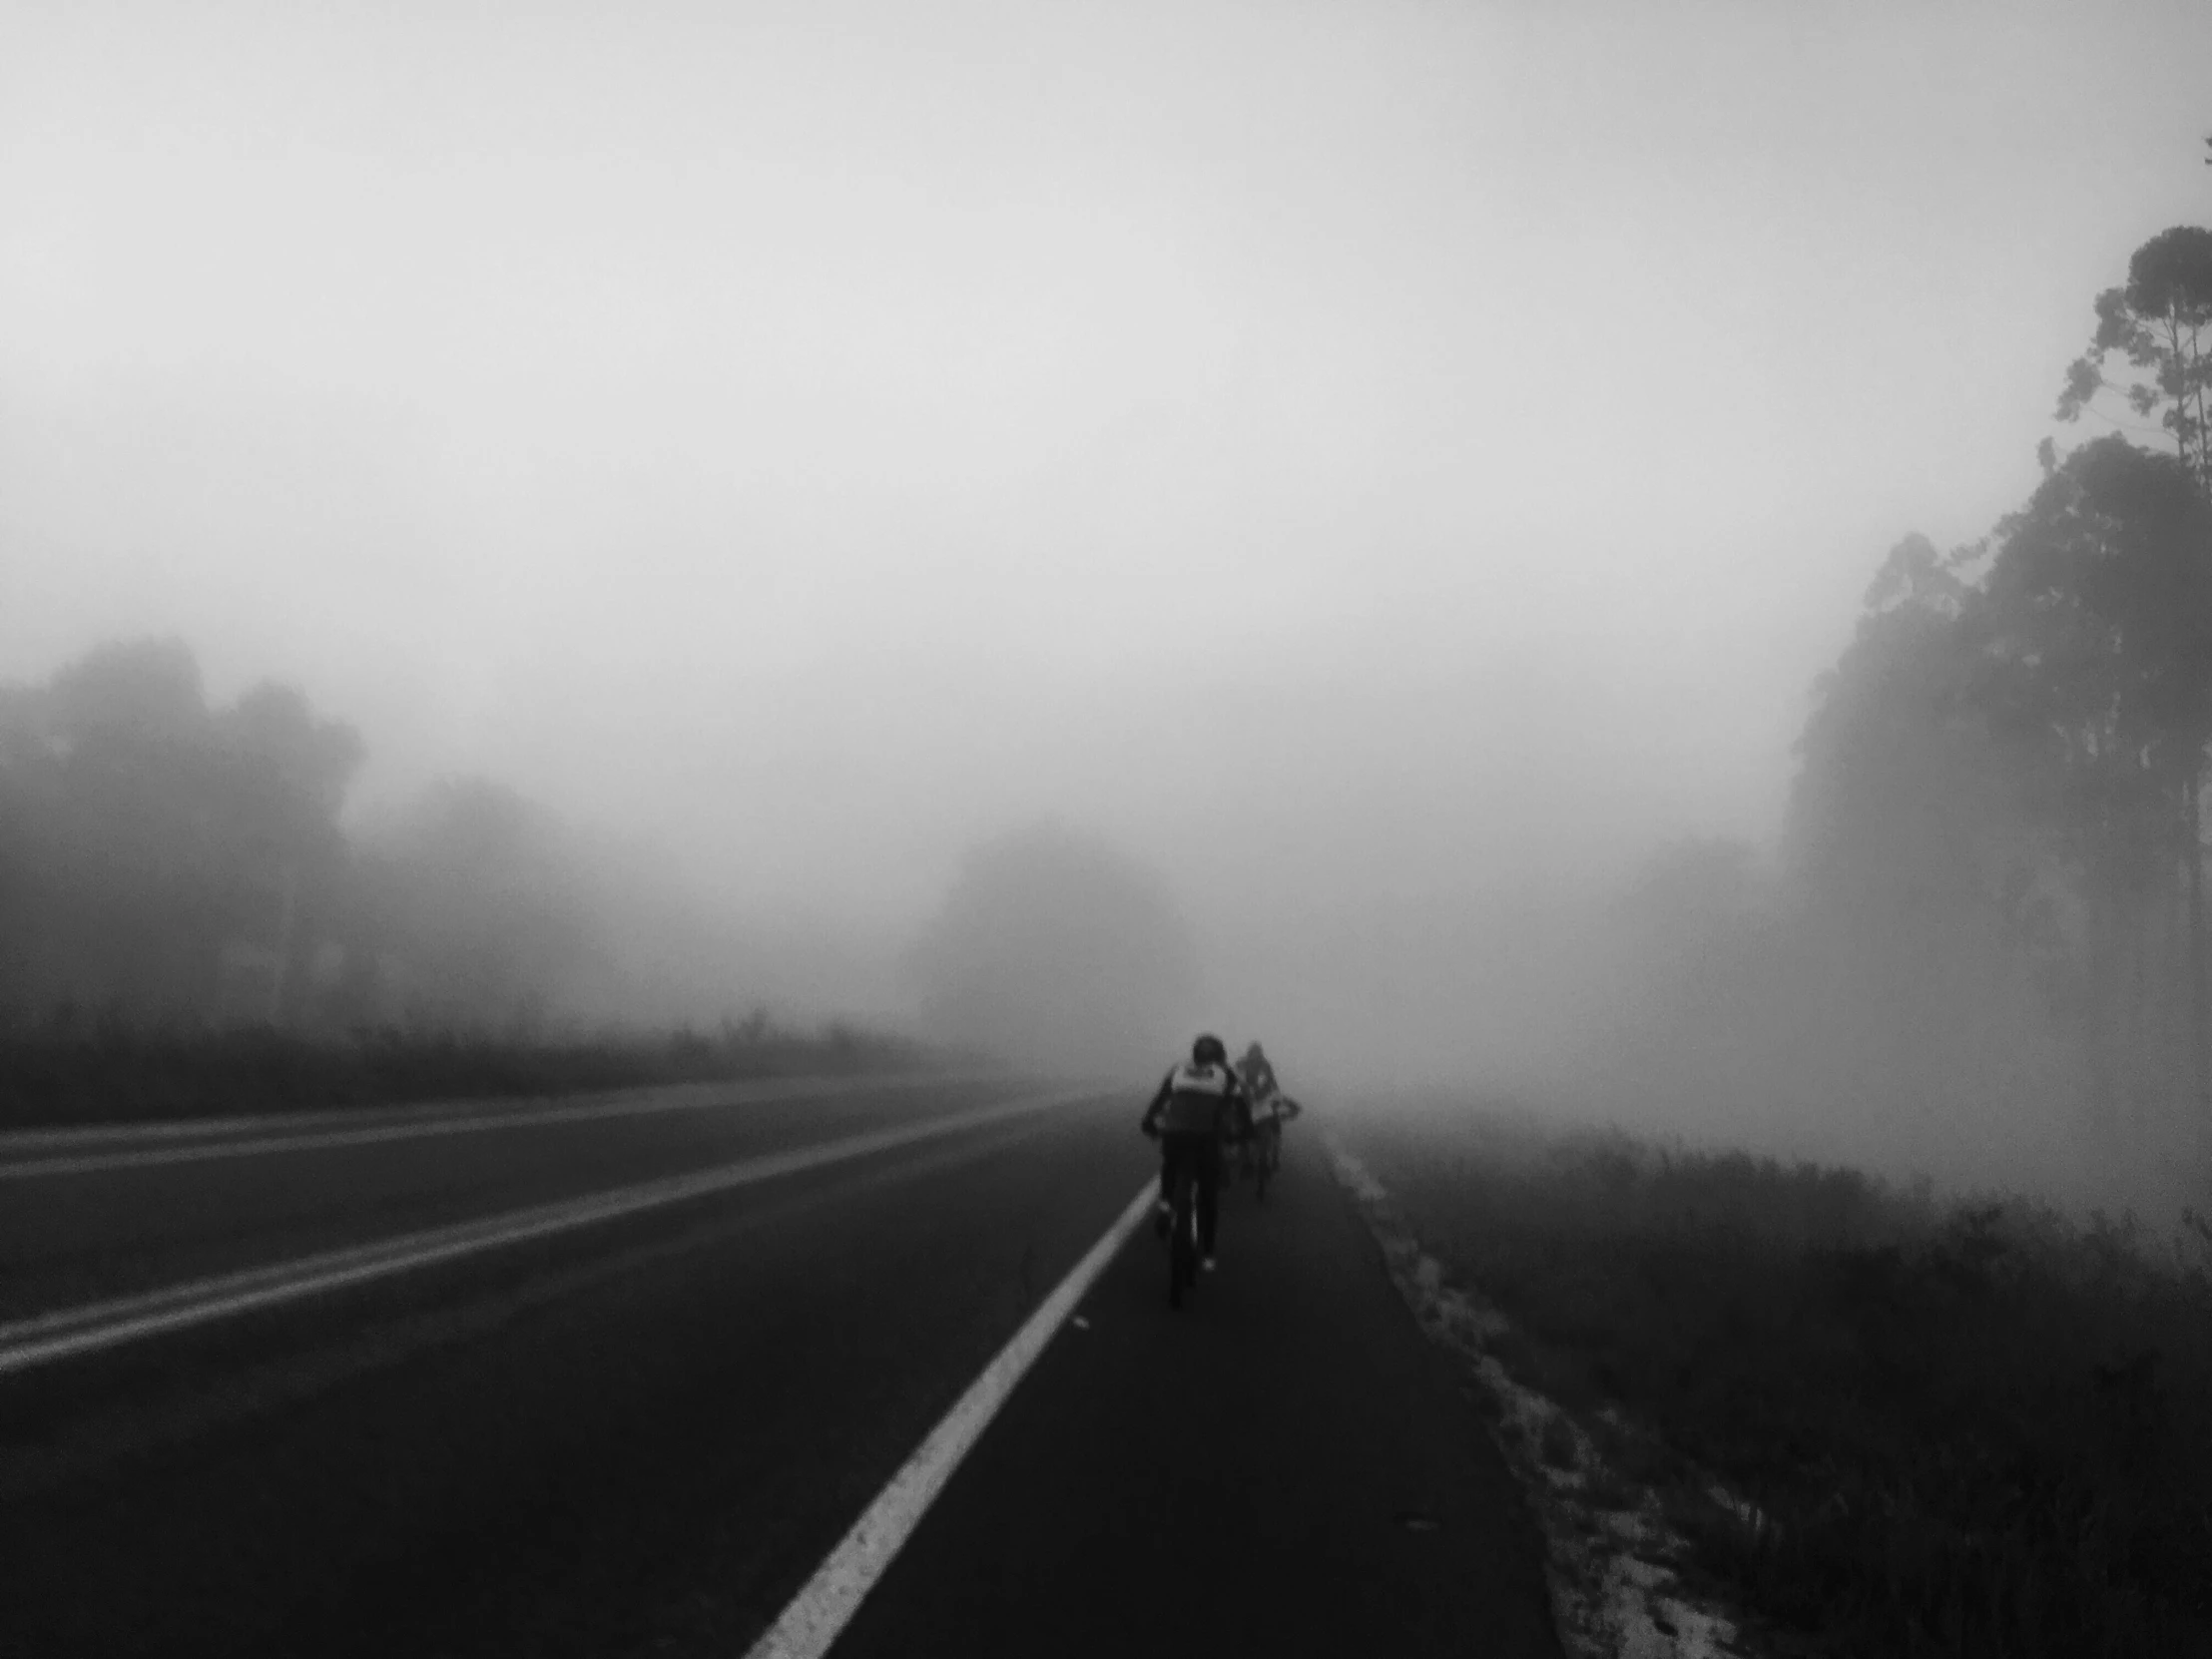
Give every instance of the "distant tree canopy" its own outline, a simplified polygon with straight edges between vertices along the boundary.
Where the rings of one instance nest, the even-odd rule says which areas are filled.
[[[2148,1163],[2212,1144],[2212,929],[2205,902],[2203,802],[2212,747],[2212,231],[2181,226],[2148,240],[2129,262],[2127,280],[2097,296],[2091,348],[2066,371],[2058,416],[2094,415],[2107,391],[2125,398],[2121,431],[2092,437],[2063,454],[2046,438],[2039,483],[1982,541],[1943,553],[1919,534],[1901,539],[1875,573],[1850,645],[1819,683],[1801,735],[1781,856],[1771,874],[1727,843],[1688,843],[1648,867],[1621,913],[1640,966],[1628,983],[1630,1072],[1639,1084],[1688,1055],[1687,1097],[1733,1082],[1771,1100],[1816,1075],[1833,1080],[1814,1122],[1882,1127],[1868,1141],[1984,1137],[1991,1122],[2052,1134],[2074,1156],[2131,1148]],[[2129,440],[2153,416],[2163,439]]]
[[[197,660],[181,640],[157,639],[101,645],[39,685],[0,686],[0,1025],[238,1021],[303,1026],[404,1022],[513,1026],[581,998],[599,964],[578,880],[549,822],[509,791],[476,780],[435,787],[388,838],[356,848],[339,827],[339,813],[365,752],[352,727],[320,717],[296,688],[264,682],[227,707],[210,706]]]
[[[396,828],[362,852],[356,883],[361,936],[376,947],[398,982],[386,988],[402,1005],[425,1017],[491,1018],[505,1025],[533,1026],[554,1011],[588,1001],[604,962],[577,868],[552,818],[504,786],[472,778],[435,785]]]
[[[2057,411],[2061,419],[2076,419],[2107,384],[2105,369],[2114,355],[2124,358],[2130,372],[2118,387],[2137,415],[2157,414],[2176,442],[2178,458],[2202,487],[2212,487],[2212,229],[2185,226],[2168,229],[2140,247],[2131,258],[2127,283],[2098,294],[2095,306],[2098,321],[2088,351],[2068,368]]]
[[[1966,593],[1952,563],[1941,560],[1924,537],[1911,536],[1894,548],[1871,587],[1855,639],[1835,669],[1816,686],[1815,706],[1798,745],[1800,769],[1791,804],[1790,858],[1814,894],[1831,895],[1843,908],[1913,908],[1973,886],[1982,806],[1977,786],[1985,761],[1983,736],[1961,708],[1961,666],[1951,646]]]
[[[1016,831],[976,848],[913,953],[926,1030],[935,1038],[1037,1068],[1080,1072],[1115,1070],[1146,1062],[1186,1040],[1200,978],[1192,936],[1166,883],[1148,869],[1101,841],[1047,824]]]
[[[2042,481],[1982,542],[1942,555],[1919,535],[1898,544],[1871,585],[1855,639],[1820,685],[1799,748],[1782,893],[1821,996],[1879,1016],[1853,1033],[1860,1044],[1983,1050],[1959,1077],[2033,1040],[2068,1058],[2063,1077],[2046,1062],[2037,1081],[2086,1105],[2085,1123],[2129,1127],[2129,1138],[2194,1137],[2212,1099],[2212,987],[2208,987],[2202,809],[2212,717],[2212,232],[2184,226],[2152,238],[2131,259],[2127,282],[2098,296],[2091,349],[2068,369],[2058,415],[2079,418],[2107,388],[2121,391],[2135,416],[2158,415],[2169,442],[2161,453],[2112,432],[2061,455],[2045,440]]]
[[[253,998],[266,1014],[279,1012],[288,987],[268,965],[288,940],[321,924],[346,858],[335,815],[363,751],[350,727],[317,719],[296,691],[273,685],[257,686],[227,710],[209,707],[196,661],[181,641],[153,640],[99,647],[42,686],[0,690],[0,998],[20,1011],[57,1008],[169,1014],[208,1011],[222,998],[227,969],[255,959],[265,964]]]

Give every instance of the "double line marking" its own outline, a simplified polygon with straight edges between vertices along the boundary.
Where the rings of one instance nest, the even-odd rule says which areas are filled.
[[[413,1233],[0,1324],[0,1378],[36,1368],[517,1244],[538,1240],[685,1202],[1098,1097],[1096,1089],[1071,1089],[1036,1095],[787,1151],[751,1157],[716,1167]]]

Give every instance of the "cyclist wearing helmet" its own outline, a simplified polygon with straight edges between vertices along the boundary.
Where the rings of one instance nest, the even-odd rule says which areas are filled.
[[[1278,1093],[1279,1085],[1272,1065],[1258,1040],[1254,1040],[1238,1063],[1237,1068],[1246,1092],[1256,1105],[1267,1101]]]
[[[1244,1169],[1250,1170],[1253,1160],[1263,1152],[1265,1139],[1280,1134],[1279,1119],[1285,1115],[1286,1099],[1281,1092],[1278,1078],[1260,1043],[1255,1039],[1237,1063],[1236,1068],[1248,1102],[1249,1134],[1246,1138]]]
[[[1190,1059],[1173,1067],[1162,1081],[1144,1115],[1141,1129],[1160,1140],[1163,1160],[1155,1229],[1165,1234],[1170,1216],[1170,1195],[1176,1175],[1187,1166],[1194,1178],[1200,1251],[1206,1271],[1215,1267],[1216,1221],[1224,1136],[1249,1127],[1249,1101],[1219,1037],[1202,1035],[1194,1042]]]

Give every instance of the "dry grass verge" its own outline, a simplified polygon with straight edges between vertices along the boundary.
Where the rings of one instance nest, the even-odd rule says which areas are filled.
[[[2012,1659],[2212,1653],[2212,1292],[2202,1229],[2163,1242],[2131,1224],[2074,1221],[2025,1200],[1946,1207],[1851,1172],[1652,1147],[1615,1134],[1556,1134],[1504,1117],[1437,1110],[1357,1126],[1348,1140],[1385,1186],[1425,1251],[1501,1316],[1487,1350],[1519,1382],[1563,1408],[1580,1434],[1663,1498],[1670,1528],[1689,1545],[1684,1564],[1753,1616],[1759,1645],[1784,1653]]]

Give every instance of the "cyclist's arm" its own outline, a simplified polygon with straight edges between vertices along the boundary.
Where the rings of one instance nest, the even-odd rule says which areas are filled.
[[[1174,1071],[1172,1067],[1165,1076],[1143,1115],[1140,1127],[1143,1132],[1150,1133],[1156,1128],[1159,1118],[1170,1098]]]

